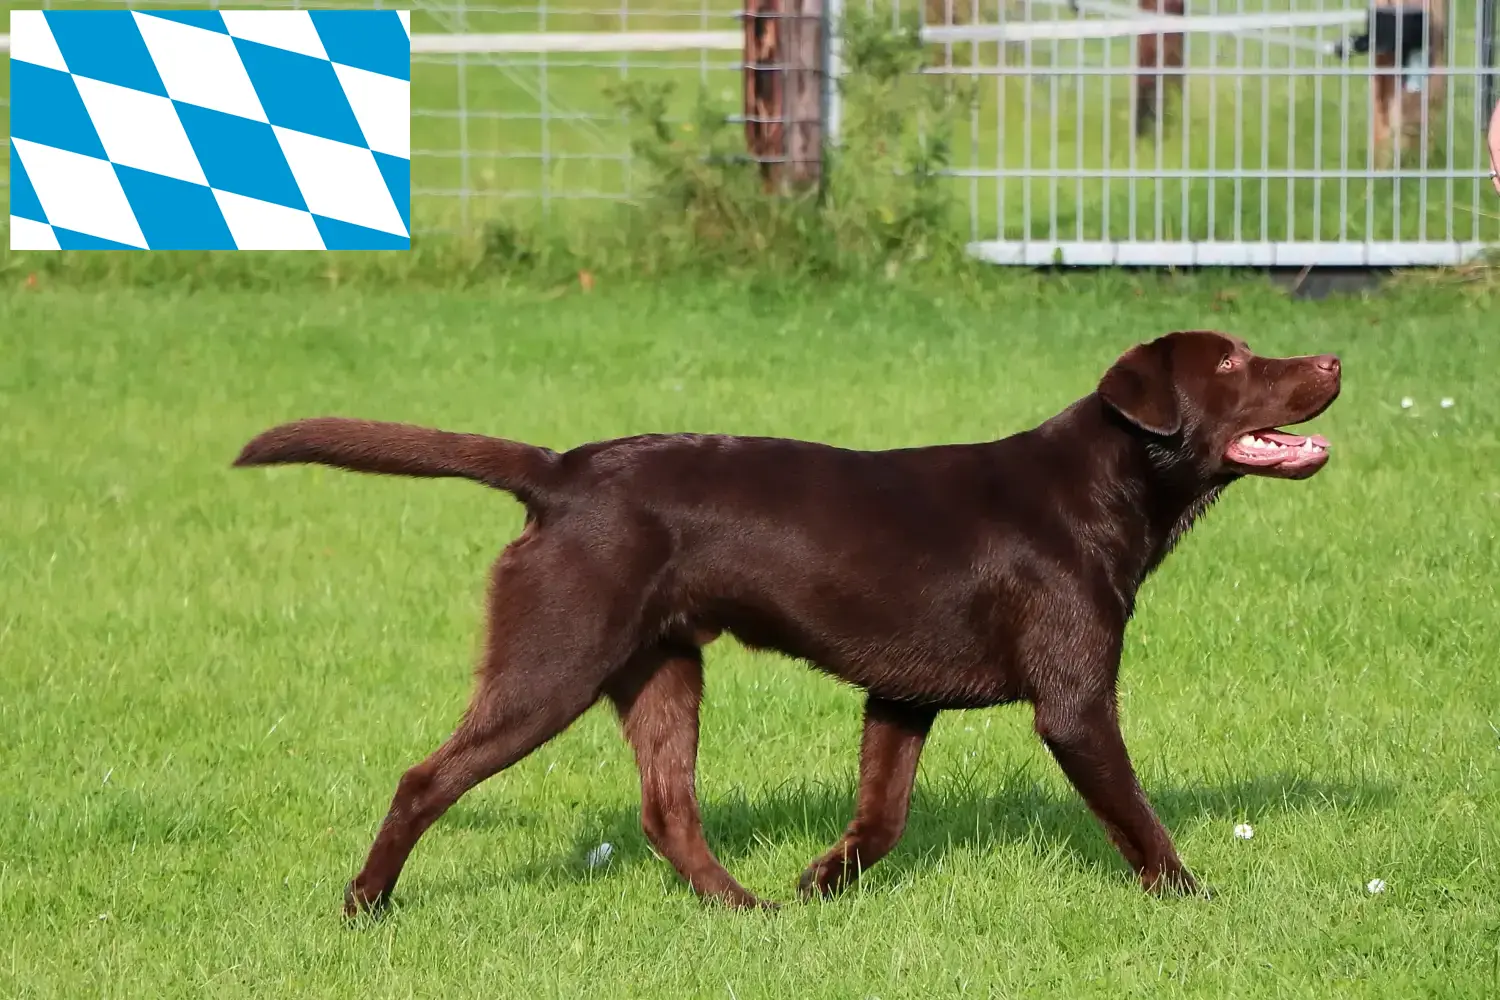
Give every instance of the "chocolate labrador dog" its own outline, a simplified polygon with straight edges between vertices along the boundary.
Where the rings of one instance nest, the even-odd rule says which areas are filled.
[[[557,735],[603,695],[615,706],[639,765],[644,834],[700,896],[742,907],[767,905],[736,882],[705,842],[694,791],[704,646],[725,631],[749,645],[801,658],[867,692],[855,816],[838,843],[806,869],[798,885],[804,895],[836,893],[892,849],[903,832],[920,751],[937,712],[1024,700],[1033,704],[1037,732],[1147,890],[1196,889],[1136,780],[1119,727],[1115,692],[1123,636],[1142,582],[1225,487],[1246,474],[1302,480],[1329,460],[1326,440],[1276,429],[1317,417],[1341,391],[1336,356],[1259,357],[1230,335],[1176,332],[1130,349],[1105,373],[1096,390],[1036,428],[993,442],[865,452],[794,440],[685,434],[641,436],[588,444],[561,454],[519,442],[389,423],[320,417],[279,426],[251,440],[234,464],[320,463],[364,472],[471,479],[514,495],[526,506],[526,526],[495,563],[489,592],[487,644],[471,705],[452,738],[404,775],[362,870],[346,889],[346,913],[377,909],[387,900],[416,841],[461,795]]]

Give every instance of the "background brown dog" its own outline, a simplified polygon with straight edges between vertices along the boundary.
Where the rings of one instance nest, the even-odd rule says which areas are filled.
[[[1191,891],[1196,887],[1136,780],[1119,727],[1115,694],[1123,636],[1142,582],[1225,487],[1246,474],[1305,479],[1327,463],[1327,442],[1274,429],[1314,418],[1337,398],[1341,376],[1337,357],[1263,358],[1225,334],[1171,334],[1127,351],[1089,394],[1035,429],[990,442],[865,453],[795,440],[697,435],[649,435],[585,445],[563,454],[513,441],[386,423],[324,417],[275,427],[246,444],[235,465],[314,462],[368,472],[469,478],[512,493],[527,506],[527,526],[495,563],[489,597],[487,646],[469,711],[449,741],[403,776],[364,866],[346,890],[345,910],[351,915],[386,902],[418,837],[466,791],[546,743],[603,696],[617,709],[640,771],[644,833],[698,894],[736,906],[764,906],[723,868],[705,842],[694,789],[703,646],[723,632],[806,661],[867,691],[856,815],[838,843],[805,870],[798,885],[805,895],[835,893],[892,849],[904,831],[919,755],[937,712],[1017,701],[1033,703],[1036,730],[1146,888]]]

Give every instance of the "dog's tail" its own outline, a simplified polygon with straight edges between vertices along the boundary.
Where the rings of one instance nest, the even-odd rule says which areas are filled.
[[[320,417],[284,424],[263,432],[247,443],[232,465],[236,467],[279,464],[315,463],[362,472],[436,478],[466,478],[510,493],[529,506],[545,504],[559,476],[559,457],[554,451],[518,442],[475,434],[456,433],[406,424],[330,417]]]

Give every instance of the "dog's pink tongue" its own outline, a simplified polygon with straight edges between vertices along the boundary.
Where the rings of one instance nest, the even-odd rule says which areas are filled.
[[[1328,448],[1328,441],[1322,435],[1302,436],[1275,430],[1264,430],[1255,433],[1257,437],[1288,447],[1301,447],[1306,441],[1311,440],[1314,445],[1323,448]]]

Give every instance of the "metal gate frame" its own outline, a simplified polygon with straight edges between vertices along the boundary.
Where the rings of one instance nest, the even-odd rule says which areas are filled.
[[[944,22],[923,24],[922,37],[942,55],[925,73],[966,77],[999,92],[996,134],[989,140],[974,111],[969,164],[946,171],[958,183],[967,185],[971,255],[987,262],[1009,265],[1294,266],[1426,266],[1467,264],[1500,247],[1500,200],[1493,196],[1483,138],[1493,97],[1495,0],[1449,0],[1455,13],[1473,11],[1469,25],[1447,19],[1449,65],[1427,71],[1468,88],[1462,108],[1457,86],[1449,86],[1445,104],[1423,98],[1421,126],[1430,144],[1382,169],[1367,139],[1350,130],[1357,102],[1379,75],[1405,81],[1402,68],[1366,65],[1334,51],[1328,32],[1364,22],[1366,7],[1351,0],[1314,0],[1316,8],[1247,11],[1247,0],[1202,0],[1182,16],[1131,8],[1100,0],[1024,0],[1023,16],[983,20],[979,0],[942,0]],[[1086,164],[1083,113],[1065,128],[1075,147],[1072,163],[1059,162],[1059,138],[1065,129],[1057,94],[1059,80],[1071,80],[1081,92],[1088,77],[1104,83],[1141,72],[1133,60],[1059,66],[1034,58],[1044,47],[1081,56],[1086,46],[1145,35],[1172,37],[1184,38],[1188,53],[1185,69],[1161,68],[1161,76],[1220,91],[1237,90],[1232,164],[1214,162],[1215,127],[1229,128],[1210,102],[1208,165],[1202,165],[1202,123],[1192,111],[1179,117],[1177,131],[1158,120],[1153,134],[1131,142],[1127,156],[1110,147],[1113,110],[1104,108],[1101,156]],[[1339,150],[1323,148],[1309,166],[1294,131],[1297,108],[1276,124],[1286,137],[1285,163],[1272,165],[1269,110],[1261,108],[1260,164],[1247,163],[1246,95],[1255,87],[1265,96],[1274,80],[1292,92],[1319,93],[1318,117],[1330,91],[1338,91]],[[1051,147],[1037,155],[1032,108],[1018,138],[1004,108],[1018,86],[1027,93],[1051,93],[1050,120],[1042,125]],[[1078,18],[1033,19],[1032,4],[1071,5]],[[1103,190],[1103,214],[1085,227],[1083,190]],[[1129,225],[1111,226],[1111,191],[1129,199]],[[1310,190],[1315,214],[1310,238],[1298,238],[1307,224],[1297,215]],[[1076,193],[1074,219],[1059,220],[1059,190]],[[1163,231],[1164,208],[1177,210],[1186,233]],[[1213,207],[1227,188],[1234,190],[1232,220]],[[1243,194],[1254,187],[1262,209],[1253,220]],[[1149,201],[1154,218],[1139,226],[1135,211]],[[1214,57],[1231,44],[1238,57],[1228,66]],[[1466,64],[1457,60],[1459,40],[1476,55]],[[1195,206],[1206,194],[1206,220],[1192,218]],[[1273,63],[1269,53],[1274,45],[1294,54]],[[1245,61],[1246,46],[1259,47],[1258,60]],[[1023,193],[1020,205],[1006,190],[1017,185]]]

